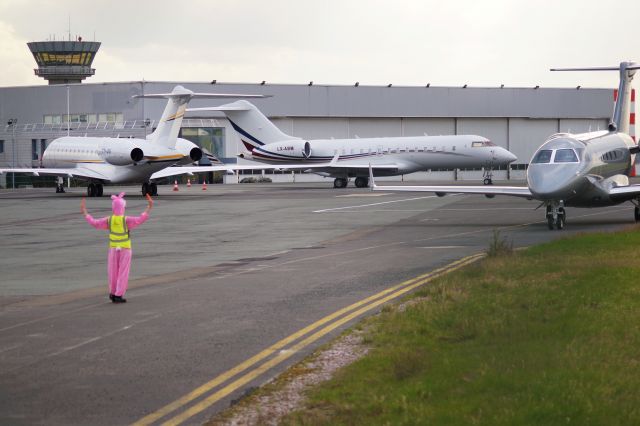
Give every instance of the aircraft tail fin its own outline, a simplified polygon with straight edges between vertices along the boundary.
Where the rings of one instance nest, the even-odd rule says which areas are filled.
[[[255,148],[271,143],[281,141],[299,139],[284,133],[277,127],[256,107],[248,101],[240,100],[235,102],[217,107],[197,108],[188,109],[187,111],[219,111],[224,112],[227,118],[239,136],[247,150],[251,152]]]
[[[621,62],[618,67],[598,67],[576,68],[552,68],[551,71],[619,71],[620,77],[617,100],[616,100],[612,117],[609,126],[609,131],[616,131],[628,134],[630,130],[628,117],[630,113],[631,91],[631,84],[636,70],[640,69],[640,64],[631,61]]]
[[[171,93],[135,95],[134,98],[168,99],[168,101],[157,128],[149,137],[151,141],[160,145],[171,148],[175,148],[178,135],[184,115],[186,111],[188,102],[194,98],[263,98],[269,96],[261,95],[231,94],[195,93],[181,86],[175,86]]]

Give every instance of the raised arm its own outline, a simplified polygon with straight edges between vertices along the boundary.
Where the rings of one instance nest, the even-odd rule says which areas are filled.
[[[126,216],[126,222],[129,229],[133,229],[142,224],[149,218],[149,214],[153,207],[153,201],[150,195],[146,194],[148,204],[146,208],[142,214],[138,216]]]
[[[108,216],[100,219],[95,219],[87,212],[86,205],[86,201],[84,196],[81,201],[81,212],[87,222],[93,227],[97,229],[102,229],[104,230],[108,229]]]

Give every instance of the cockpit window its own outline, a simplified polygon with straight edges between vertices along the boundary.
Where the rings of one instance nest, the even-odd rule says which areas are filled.
[[[540,150],[535,156],[532,161],[532,163],[550,163],[552,155],[553,150]]]
[[[482,147],[495,146],[495,144],[490,141],[473,141],[471,146],[474,147]]]
[[[577,156],[573,149],[558,149],[555,154],[554,161],[556,163],[563,163],[578,162]]]

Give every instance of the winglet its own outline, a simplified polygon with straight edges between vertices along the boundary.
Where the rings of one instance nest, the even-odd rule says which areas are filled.
[[[374,191],[376,187],[372,168],[371,163],[369,163],[369,181],[370,190],[373,191]]]

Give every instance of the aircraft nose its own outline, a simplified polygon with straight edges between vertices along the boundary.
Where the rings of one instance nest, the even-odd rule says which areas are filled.
[[[507,150],[503,148],[500,148],[496,153],[496,158],[498,162],[504,164],[508,164],[513,162],[517,160],[517,158],[514,154]]]
[[[527,179],[529,188],[533,194],[542,199],[567,199],[575,188],[579,181],[576,172],[579,166],[565,165],[551,165],[545,164],[541,165],[535,164],[531,164],[527,172]]]

